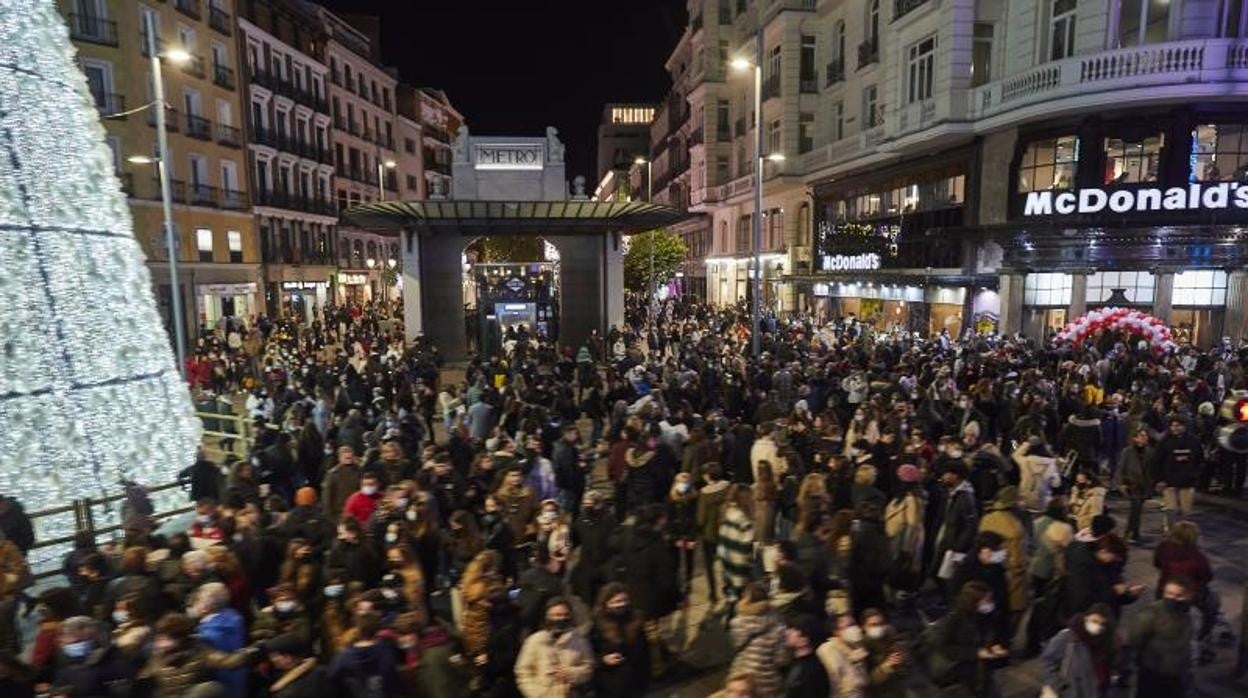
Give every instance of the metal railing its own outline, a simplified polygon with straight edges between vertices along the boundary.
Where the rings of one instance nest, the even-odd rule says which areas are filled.
[[[242,135],[241,130],[236,127],[218,123],[216,140],[218,144],[234,147],[241,147],[242,141]]]
[[[193,114],[186,114],[186,134],[192,137],[203,140],[212,140],[212,123],[208,118]]]
[[[826,74],[825,87],[844,81],[845,77],[845,68],[843,58],[837,58],[827,63],[826,68]]]
[[[869,39],[859,44],[858,49],[858,68],[861,69],[869,65],[874,64],[879,62],[879,54],[880,48],[878,38],[873,40]]]
[[[215,6],[209,5],[209,25],[214,29],[227,36],[232,35],[231,17],[223,10]]]
[[[228,89],[234,89],[236,85],[235,74],[234,70],[226,66],[214,63],[213,70],[213,82],[219,86]]]
[[[102,537],[114,536],[123,530],[121,503],[128,497],[120,480],[117,484],[119,492],[106,496],[77,498],[66,504],[27,513],[36,532],[36,540],[27,556],[36,581],[60,575],[62,555],[69,550],[77,535],[85,533],[98,543]],[[243,460],[250,451],[255,442],[252,421],[241,415],[210,412],[196,412],[203,425],[203,450],[205,457],[220,463],[228,454]],[[156,510],[148,517],[155,528],[170,519],[192,512],[194,507],[191,502],[179,503],[178,494],[186,484],[181,480],[144,487]],[[46,529],[45,523],[72,516],[72,534],[49,537],[38,535],[41,529]]]
[[[199,0],[174,0],[174,4],[175,8],[184,14],[195,19],[201,19],[201,12]]]

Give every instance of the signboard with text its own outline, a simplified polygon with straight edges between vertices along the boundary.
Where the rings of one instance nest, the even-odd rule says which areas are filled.
[[[1248,187],[1238,182],[1221,182],[1205,184],[1195,183],[1184,186],[1162,187],[1148,187],[1108,190],[1100,188],[1087,188],[1063,191],[1036,191],[1027,193],[1022,212],[1023,217],[1142,213],[1239,211],[1248,210]]]
[[[474,168],[480,170],[542,170],[544,163],[544,145],[540,143],[498,144],[478,143],[473,145],[473,160]]]

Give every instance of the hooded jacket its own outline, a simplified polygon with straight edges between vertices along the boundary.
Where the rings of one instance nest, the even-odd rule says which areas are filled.
[[[787,652],[784,642],[784,630],[774,615],[767,601],[753,602],[742,599],[737,604],[737,613],[728,624],[734,654],[729,674],[748,673],[754,677],[756,696],[779,696],[783,678],[778,669],[785,663]]]
[[[366,645],[353,644],[344,648],[334,656],[328,670],[328,678],[337,696],[352,698],[375,695],[390,696],[400,695],[400,682],[398,671],[397,654],[388,640],[378,640]]]

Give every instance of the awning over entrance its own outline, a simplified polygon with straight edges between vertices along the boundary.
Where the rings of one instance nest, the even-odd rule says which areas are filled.
[[[665,206],[643,202],[608,202],[575,200],[557,201],[387,201],[356,206],[343,213],[343,220],[349,224],[375,230],[423,230],[474,236],[485,234],[584,233],[614,232],[628,234],[659,228],[690,219],[699,215]]]

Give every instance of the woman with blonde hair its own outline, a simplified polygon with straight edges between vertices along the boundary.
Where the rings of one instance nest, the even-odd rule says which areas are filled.
[[[816,513],[828,509],[830,503],[825,474],[813,472],[806,475],[802,480],[799,486],[797,496],[797,519],[799,528],[805,521],[811,521]],[[802,532],[794,528],[792,539],[799,538]]]

